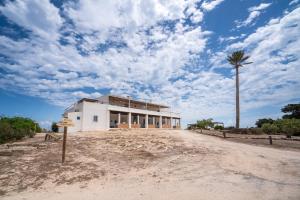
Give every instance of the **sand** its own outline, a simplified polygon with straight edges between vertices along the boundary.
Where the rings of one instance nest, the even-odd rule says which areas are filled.
[[[126,199],[130,200],[141,199],[171,199],[175,200],[190,199],[223,199],[300,199],[300,152],[251,145],[233,142],[210,136],[203,135],[183,130],[157,130],[147,131],[138,130],[134,131],[119,131],[95,132],[76,134],[69,134],[68,140],[66,165],[61,166],[60,161],[61,142],[55,142],[47,143],[47,148],[31,151],[23,155],[14,156],[6,159],[0,157],[0,183],[2,194],[1,199],[47,199],[51,200],[68,199],[72,200],[83,199],[109,199],[113,200]]]

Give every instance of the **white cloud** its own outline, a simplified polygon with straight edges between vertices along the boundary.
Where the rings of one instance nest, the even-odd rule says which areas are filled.
[[[272,4],[270,3],[261,3],[260,5],[252,7],[251,6],[248,10],[250,13],[246,20],[241,22],[240,21],[236,21],[237,27],[239,28],[245,26],[252,25],[254,23],[255,19],[256,19],[261,15],[262,11],[269,7]]]
[[[204,10],[209,11],[213,10],[213,9],[224,1],[225,0],[211,0],[209,1],[205,0],[202,4],[201,6]]]
[[[219,41],[222,43],[223,42],[230,42],[235,40],[244,38],[246,35],[247,34],[242,34],[238,36],[237,36],[222,37],[222,36],[219,37]]]
[[[278,19],[273,19],[266,25],[257,29],[254,33],[245,38],[242,42],[235,43],[228,46],[224,52],[220,52],[215,55],[211,61],[213,63],[221,63],[225,62],[226,54],[238,49],[247,49],[247,54],[251,55],[250,60],[254,63],[241,69],[240,77],[241,83],[241,90],[242,110],[247,111],[257,108],[273,105],[280,105],[288,100],[292,101],[300,96],[300,93],[298,89],[300,86],[299,76],[300,72],[299,64],[300,60],[300,39],[299,34],[300,8],[298,8]]]
[[[300,0],[293,0],[288,4],[290,5],[294,5],[299,3],[300,1]]]
[[[251,12],[256,11],[260,11],[265,9],[269,7],[271,4],[272,3],[261,3],[261,4],[257,6],[251,7],[248,9],[250,13]]]
[[[25,1],[17,0],[13,2],[7,1],[6,6],[0,6],[0,10],[6,17],[20,26],[24,27],[32,31],[36,34],[42,37],[49,39],[57,39],[58,35],[57,32],[61,25],[63,21],[60,16],[58,8],[57,8],[47,0],[31,0]]]
[[[64,5],[65,12],[75,24],[75,28],[71,27],[64,27],[63,31],[67,33],[75,33],[65,37],[70,45],[62,45],[58,42],[54,42],[38,38],[15,41],[5,36],[0,36],[1,48],[8,49],[3,54],[16,62],[14,63],[3,63],[3,68],[9,75],[0,78],[1,87],[35,96],[42,97],[55,104],[65,106],[78,98],[86,96],[92,97],[102,94],[95,92],[85,92],[84,88],[91,88],[96,91],[107,88],[111,89],[112,93],[123,94],[134,94],[138,96],[151,96],[151,91],[146,89],[144,94],[140,94],[141,87],[148,88],[157,88],[157,93],[162,86],[170,83],[168,79],[184,73],[183,67],[198,53],[204,50],[208,32],[202,31],[200,27],[192,27],[186,26],[180,21],[174,21],[174,30],[158,25],[152,25],[165,20],[179,19],[184,16],[184,6],[192,5],[183,1],[175,4],[170,1],[159,4],[150,3],[146,5],[142,3],[138,4],[135,0],[131,7],[125,8],[121,1],[107,2],[95,4],[96,10],[91,8],[90,1],[83,1],[78,4],[68,4]],[[122,48],[111,47],[102,53],[95,50],[107,40],[118,42],[124,42],[126,46]],[[102,22],[97,13],[103,11],[108,16],[107,20],[112,20],[111,23]],[[89,54],[84,56],[78,52],[78,48]],[[150,6],[148,14],[142,9],[146,6]],[[122,8],[121,16],[113,12]],[[78,40],[76,34],[81,34],[82,39]],[[134,30],[131,23],[125,22],[135,22]],[[86,34],[95,31],[97,34]],[[99,23],[92,19],[100,19]],[[113,28],[123,28],[117,31]],[[56,34],[61,34],[57,30]],[[129,9],[137,9],[132,11]],[[128,18],[123,16],[131,16]]]
[[[203,19],[203,13],[200,11],[198,10],[194,12],[191,18],[194,23],[198,23],[202,21]]]
[[[159,4],[146,1],[147,5],[142,5],[136,0],[125,5],[124,1],[97,2],[92,9],[89,1],[81,1],[77,4],[65,4],[63,14],[68,16],[74,22],[75,26],[63,25],[61,32],[57,28],[62,25],[53,26],[54,34],[66,40],[67,44],[63,45],[47,37],[30,38],[15,40],[5,36],[0,36],[0,49],[6,49],[0,52],[12,62],[0,60],[1,68],[5,71],[5,75],[0,74],[0,88],[43,98],[53,104],[61,106],[67,106],[82,97],[96,97],[101,95],[103,90],[109,89],[112,94],[123,95],[132,95],[141,99],[150,99],[154,102],[160,102],[172,105],[177,110],[181,112],[185,122],[191,122],[202,117],[212,117],[217,119],[226,119],[229,123],[234,117],[234,79],[230,74],[225,76],[217,72],[218,67],[231,67],[224,60],[227,54],[237,48],[246,48],[254,63],[241,70],[241,88],[242,112],[270,104],[277,104],[300,96],[296,90],[299,86],[299,43],[299,8],[278,19],[274,19],[245,38],[228,37],[223,39],[229,42],[239,40],[243,41],[232,44],[222,52],[212,53],[211,61],[212,67],[208,69],[200,65],[193,67],[193,61],[202,57],[202,52],[209,52],[205,45],[211,33],[202,29],[201,25],[193,26],[185,24],[184,20],[188,17],[194,17],[201,12],[195,6],[195,1],[165,1]],[[106,41],[125,45],[121,47],[109,45],[102,51],[98,51],[101,45],[105,46]],[[106,13],[108,22],[102,21],[104,16],[98,12]],[[17,6],[18,2],[11,2],[11,6]],[[146,6],[149,10],[142,12]],[[39,30],[34,33],[41,35]],[[25,28],[30,26],[24,23]],[[195,22],[201,21],[200,17]],[[61,35],[68,32],[67,36]],[[168,23],[163,25],[159,23]]]
[[[52,121],[46,120],[41,120],[43,121],[38,121],[39,125],[43,128],[50,129],[51,127]]]
[[[149,0],[139,1],[130,0],[120,1],[117,0],[113,1],[102,1],[84,0],[80,0],[78,4],[70,3],[65,6],[65,9],[67,13],[78,27],[79,28],[85,30],[102,31],[103,29],[114,28],[125,28],[129,30],[134,30],[139,26],[148,26],[152,25],[161,20],[171,20],[180,19],[183,15],[183,10],[187,7],[188,3],[184,0],[180,0],[175,2],[170,0],[164,1]]]

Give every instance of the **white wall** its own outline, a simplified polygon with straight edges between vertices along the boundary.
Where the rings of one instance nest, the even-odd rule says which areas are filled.
[[[176,118],[180,118],[180,113],[164,112],[160,112],[130,108],[122,107],[99,103],[82,101],[84,102],[74,105],[74,109],[76,108],[80,112],[71,112],[65,113],[69,119],[71,119],[75,126],[68,128],[68,132],[88,131],[107,130],[109,129],[110,117],[110,110],[115,111],[124,112],[128,112],[141,114],[145,114],[159,116],[171,117]],[[93,117],[98,115],[98,121],[94,123]],[[78,121],[77,117],[81,117]]]
[[[68,132],[77,132],[81,130],[82,122],[82,112],[72,112],[68,113],[68,119],[71,119],[74,125],[73,127],[68,127]],[[79,120],[76,118],[79,117]]]
[[[104,130],[108,130],[109,128],[109,112],[107,108],[107,104],[103,104],[90,102],[83,102],[82,124],[81,132],[82,131],[89,131]],[[93,116],[96,116],[94,115],[98,116],[98,122],[94,122],[93,120]]]

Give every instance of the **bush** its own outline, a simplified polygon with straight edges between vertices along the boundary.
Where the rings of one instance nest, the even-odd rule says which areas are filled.
[[[276,124],[265,123],[262,125],[262,129],[264,133],[269,134],[276,134],[278,133],[280,129],[279,128]]]
[[[13,130],[8,122],[2,121],[0,121],[0,144],[1,144],[7,141],[12,139],[13,138],[13,134],[14,134]]]
[[[213,128],[216,130],[223,130],[225,128],[222,126],[218,125]]]
[[[290,136],[300,135],[300,119],[278,119],[280,120],[276,120],[275,124],[279,127],[280,132],[284,133],[285,135]]]
[[[8,141],[15,140],[19,140],[25,137],[34,137],[36,130],[40,129],[39,125],[32,120],[32,119],[21,117],[1,117],[0,122],[0,143],[4,143]]]
[[[52,122],[51,129],[53,132],[58,132],[59,129],[56,123],[57,122]]]
[[[261,126],[266,123],[273,124],[274,120],[270,118],[265,118],[261,119],[258,119],[255,124],[257,124],[255,125],[259,128],[263,127]]]
[[[197,123],[197,127],[201,129],[206,129],[210,127],[214,127],[212,126],[214,125],[212,121],[214,119],[209,118],[209,119],[198,120]]]

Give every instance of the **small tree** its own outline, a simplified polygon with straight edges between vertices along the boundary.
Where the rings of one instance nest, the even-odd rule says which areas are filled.
[[[56,123],[57,122],[52,122],[51,129],[53,132],[58,132],[58,127]]]
[[[283,107],[281,110],[283,113],[291,113],[289,114],[283,115],[282,119],[290,119],[294,118],[296,119],[300,119],[300,103],[296,104],[289,104]]]
[[[197,123],[197,127],[201,129],[201,133],[202,131],[202,129],[207,129],[209,127],[213,127],[214,125],[212,120],[214,120],[210,118],[208,119],[198,120]]]
[[[267,123],[271,124],[275,121],[273,119],[269,118],[261,118],[263,119],[258,119],[255,124],[257,124],[255,125],[259,128],[261,128],[263,124]]]

